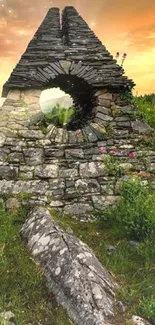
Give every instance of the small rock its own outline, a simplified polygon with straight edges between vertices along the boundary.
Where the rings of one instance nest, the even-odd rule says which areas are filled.
[[[7,325],[15,325],[15,315],[10,311],[6,311],[8,312],[0,313],[0,320],[2,323],[0,324]]]
[[[123,303],[122,301],[118,301],[117,304],[117,306],[119,310],[119,312],[124,313],[126,311],[126,307]]]
[[[134,131],[141,134],[147,134],[151,132],[152,130],[152,129],[147,123],[143,121],[137,120],[138,121],[134,121],[131,123],[133,131]]]
[[[0,136],[0,146],[1,148],[4,144],[6,139],[5,135],[1,133]]]
[[[131,319],[134,324],[137,325],[151,325],[151,323],[150,323],[144,319],[138,316],[133,315]]]
[[[6,201],[6,205],[7,209],[12,211],[13,212],[17,211],[20,207],[20,201],[19,203],[18,199],[14,198],[10,198]]]
[[[106,249],[109,254],[113,253],[117,251],[117,248],[115,246],[111,245],[107,245],[106,248]]]
[[[135,248],[139,248],[140,243],[137,241],[132,240],[128,243],[131,243],[129,244]]]

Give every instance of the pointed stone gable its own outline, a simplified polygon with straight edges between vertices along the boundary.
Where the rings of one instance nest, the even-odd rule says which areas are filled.
[[[11,89],[43,89],[48,88],[50,82],[50,88],[55,86],[54,80],[60,75],[64,75],[75,76],[82,79],[94,88],[99,89],[105,87],[118,91],[127,86],[133,86],[134,82],[123,75],[124,71],[117,63],[87,24],[78,13],[74,7],[65,7],[60,20],[60,12],[59,8],[51,8],[29,44],[25,52],[11,74],[11,76],[5,84],[3,88],[2,96],[6,97],[8,93]]]

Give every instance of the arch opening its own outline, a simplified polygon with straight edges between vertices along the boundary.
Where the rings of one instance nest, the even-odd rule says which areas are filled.
[[[67,93],[66,93],[59,88],[61,87],[57,87],[52,88],[49,88],[42,91],[39,102],[41,110],[44,114],[44,118],[43,122],[45,126],[46,126],[52,123],[53,124],[58,127],[66,127],[67,124],[74,112],[74,103],[72,97]]]
[[[85,80],[74,75],[67,75],[59,74],[54,80],[50,80],[46,86],[44,90],[52,94],[52,88],[53,90],[53,97],[52,101],[57,98],[58,94],[58,88],[59,90],[59,98],[64,96],[67,100],[69,106],[65,109],[70,109],[69,107],[72,107],[72,113],[67,123],[66,128],[69,130],[76,130],[84,126],[87,122],[89,120],[93,118],[93,114],[92,111],[93,107],[97,105],[97,101],[94,95],[94,90]],[[41,94],[40,101],[40,107],[43,112],[43,103],[44,95]],[[61,104],[61,100],[57,102]],[[63,99],[62,104],[63,106]]]

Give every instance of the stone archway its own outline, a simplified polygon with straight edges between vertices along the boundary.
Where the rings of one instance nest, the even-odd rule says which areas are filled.
[[[46,67],[42,69],[38,68],[36,73],[33,77],[37,82],[36,86],[42,90],[55,87],[59,87],[65,92],[71,95],[74,101],[75,113],[72,118],[68,125],[68,129],[73,130],[79,129],[87,123],[87,121],[93,118],[93,109],[97,104],[97,100],[94,94],[94,89],[92,85],[92,82],[97,74],[96,70],[91,67],[82,65],[81,61],[77,64],[66,61],[57,61],[50,64]]]

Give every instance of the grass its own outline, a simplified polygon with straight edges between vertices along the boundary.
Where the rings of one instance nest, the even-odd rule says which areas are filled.
[[[155,324],[154,312],[149,310],[144,310],[144,299],[149,303],[150,299],[155,299],[154,295],[155,289],[155,248],[147,241],[140,244],[138,249],[132,247],[127,238],[123,228],[118,228],[117,224],[110,225],[104,220],[102,218],[92,223],[83,222],[81,223],[74,221],[69,216],[64,216],[60,219],[56,218],[60,225],[66,229],[71,228],[76,236],[91,247],[102,264],[116,276],[120,286],[117,298],[123,300],[127,306],[127,311],[125,316],[126,320],[130,318],[131,315],[135,314],[143,316]],[[109,254],[106,247],[108,245],[113,245],[117,248],[116,252]],[[153,316],[150,316],[152,312]]]
[[[74,324],[67,315],[66,311],[62,307],[58,306],[53,295],[48,292],[46,285],[46,281],[39,266],[30,255],[26,247],[22,242],[19,234],[19,230],[26,217],[26,210],[23,209],[16,214],[11,215],[5,211],[3,207],[0,207],[0,312],[4,312],[10,310],[15,314],[16,325],[39,325],[43,324],[50,325],[69,325]],[[0,320],[0,324],[3,325],[3,324]]]
[[[126,321],[134,314],[144,317],[155,324],[155,240],[155,221],[152,225],[152,236],[148,236],[148,224],[146,221],[147,216],[145,212],[148,212],[148,206],[146,210],[145,209],[147,203],[150,207],[150,216],[148,216],[153,222],[152,215],[154,212],[154,222],[155,220],[155,208],[153,212],[151,207],[155,201],[147,201],[151,194],[146,192],[148,190],[143,191],[139,184],[135,184],[128,182],[127,185],[126,192],[122,193],[122,198],[113,209],[108,211],[104,216],[101,211],[99,219],[92,223],[80,223],[67,216],[60,218],[55,217],[60,225],[66,229],[71,228],[76,236],[86,243],[91,247],[102,264],[116,276],[120,286],[119,291],[116,298],[126,303],[127,309],[125,316]],[[139,231],[139,222],[138,211],[142,212],[141,206],[144,210],[144,219],[142,216],[140,238],[138,232],[139,247],[137,248],[132,246],[130,242],[131,238],[133,240],[137,239],[133,230],[132,223],[133,221]],[[107,250],[107,245],[114,245],[117,249],[115,252],[111,253]],[[120,208],[120,212],[117,220],[116,213]],[[125,218],[125,222],[122,222],[123,214]],[[142,236],[142,230],[144,230],[144,236]],[[113,210],[113,217],[110,216]],[[145,194],[146,200],[143,195],[143,194]],[[124,206],[123,203],[123,197],[124,199]],[[144,204],[142,201],[143,197]]]
[[[143,190],[139,183],[128,181],[122,191],[122,198],[113,209],[103,213],[96,212],[98,219],[93,222],[79,222],[68,216],[59,217],[51,211],[53,216],[61,226],[67,230],[72,229],[75,235],[91,247],[102,264],[115,275],[120,287],[117,293],[117,299],[123,301],[127,307],[126,312],[122,315],[123,325],[129,324],[129,320],[133,314],[146,318],[153,325],[155,324],[155,239],[154,232],[149,236],[147,219],[154,220],[152,207],[154,203],[153,198],[151,203],[150,195],[153,195],[150,188]],[[22,242],[19,234],[19,230],[26,217],[27,211],[23,207],[18,213],[8,214],[1,206],[0,219],[0,311],[6,311],[10,310],[16,315],[16,325],[39,325],[43,324],[50,325],[68,325],[73,323],[69,318],[65,310],[61,307],[57,305],[53,295],[48,293],[46,286],[46,281],[39,266],[30,255],[26,247]],[[136,221],[136,216],[143,212],[143,217],[142,219],[141,228],[144,232],[144,236],[140,235],[138,244],[138,248],[132,246],[129,240],[136,240],[131,221],[135,223],[135,228],[140,221],[139,216]],[[110,253],[107,249],[107,245],[114,245],[117,249]],[[155,230],[155,223],[151,223],[151,227]],[[149,213],[148,206],[151,208]],[[125,217],[123,222],[123,214]]]
[[[155,130],[155,94],[149,94],[151,95],[138,96],[134,96],[132,102],[133,100],[133,104],[138,108],[138,112],[142,115],[140,116],[143,117],[151,127]]]

